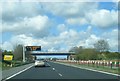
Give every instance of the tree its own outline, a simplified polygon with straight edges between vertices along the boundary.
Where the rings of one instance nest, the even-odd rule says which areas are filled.
[[[2,52],[2,48],[0,48],[0,52]]]
[[[0,47],[0,61],[2,61],[2,49]]]
[[[30,51],[26,51],[25,54],[26,61],[30,61],[28,62],[33,61],[34,56],[30,54],[32,53]]]
[[[79,60],[94,60],[98,59],[98,54],[96,50],[92,48],[84,48],[81,53],[81,54],[76,55],[76,59]]]
[[[104,52],[109,50],[109,45],[107,41],[102,39],[100,40],[99,40],[94,44],[94,48],[98,51],[100,52]]]
[[[119,59],[120,57],[120,53],[118,52],[111,52],[107,54],[105,54],[106,58],[111,60],[112,58],[112,60],[115,59]]]
[[[23,45],[19,45],[21,44],[17,45],[14,47],[14,53],[13,51],[14,56],[14,60],[22,60],[23,52]]]
[[[83,47],[82,46],[76,47],[78,46],[72,48],[68,51],[71,52],[75,52],[76,54],[80,54],[82,51]]]

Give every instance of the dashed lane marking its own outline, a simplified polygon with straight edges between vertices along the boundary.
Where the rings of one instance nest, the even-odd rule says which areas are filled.
[[[55,70],[55,68],[51,68],[54,70]]]
[[[62,77],[62,74],[58,73],[60,77],[61,75]]]
[[[120,76],[119,74],[117,74],[106,72],[97,70],[86,68],[84,68],[72,65],[60,63],[57,64],[67,65],[66,66],[74,67],[87,70],[97,72],[107,74],[116,76]]]

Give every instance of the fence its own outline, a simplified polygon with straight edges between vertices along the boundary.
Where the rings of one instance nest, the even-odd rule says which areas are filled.
[[[84,65],[96,67],[110,67],[111,69],[116,68],[120,68],[120,60],[86,60],[88,61],[82,60],[77,61],[75,60],[56,60],[59,62],[69,63],[74,64]]]

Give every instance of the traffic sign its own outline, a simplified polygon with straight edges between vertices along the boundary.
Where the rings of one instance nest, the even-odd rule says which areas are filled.
[[[4,60],[11,61],[13,59],[13,55],[4,55]]]
[[[29,51],[40,51],[41,50],[41,46],[26,46],[26,50]]]

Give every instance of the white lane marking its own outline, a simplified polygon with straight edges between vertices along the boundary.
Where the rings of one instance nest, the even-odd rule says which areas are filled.
[[[88,70],[96,72],[98,72],[111,75],[118,76],[120,76],[119,74],[116,74],[107,72],[95,70],[87,68],[78,67],[78,66],[71,65],[60,63],[57,64],[67,65],[65,66],[70,66],[82,69]]]
[[[54,70],[55,70],[55,68],[51,68]]]
[[[62,77],[62,74],[58,73],[60,77],[61,75]]]
[[[116,74],[107,72],[95,70],[87,68],[77,67],[79,68],[88,70],[96,72],[98,72],[111,75],[118,76],[120,76],[119,74]],[[76,67],[75,65],[74,67]]]
[[[48,66],[51,66],[49,65],[51,64],[47,63]]]
[[[58,72],[53,66],[52,70],[53,69],[56,73],[58,73],[59,74],[58,75],[62,77],[62,74],[59,73]],[[48,63],[47,62],[47,64],[48,64]]]
[[[18,72],[19,73],[16,73],[9,77],[4,80],[7,80],[14,77],[15,76],[29,69],[35,65],[33,65],[23,70]]]

